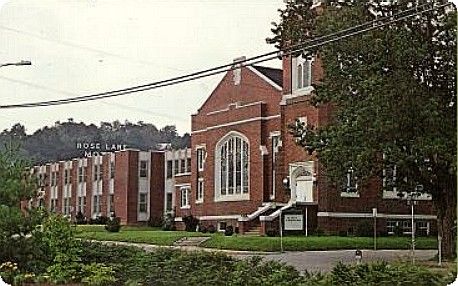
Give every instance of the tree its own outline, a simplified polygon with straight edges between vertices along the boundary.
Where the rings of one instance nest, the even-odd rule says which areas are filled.
[[[449,6],[402,21],[391,24],[380,29],[325,45],[316,53],[322,60],[325,77],[316,87],[316,92],[310,101],[314,104],[332,103],[335,111],[332,123],[323,127],[296,125],[290,131],[298,138],[299,143],[309,152],[316,152],[328,175],[339,187],[350,167],[354,168],[357,178],[362,182],[381,175],[384,168],[396,168],[397,176],[396,186],[400,192],[410,192],[420,185],[424,186],[423,191],[431,194],[437,213],[439,234],[443,239],[443,253],[447,258],[455,255],[454,233],[456,212],[456,137],[456,11]],[[315,35],[324,35],[375,19],[380,16],[391,15],[415,6],[415,1],[328,1],[329,5],[312,16],[300,12],[311,6],[312,1],[297,0],[288,2],[286,9],[281,10],[281,20],[272,30],[275,36],[267,41],[279,45],[299,43]],[[313,28],[306,33],[295,34],[289,31],[308,25]],[[418,4],[439,5],[447,1],[425,1]]]
[[[27,161],[22,158],[18,155],[18,148],[10,146],[0,152],[0,261],[10,261],[18,263],[20,268],[27,270],[32,270],[39,269],[41,262],[47,258],[43,256],[42,249],[36,246],[34,238],[30,236],[41,222],[42,214],[39,209],[21,209],[21,201],[26,201],[35,196],[37,188],[36,181],[31,172]]]

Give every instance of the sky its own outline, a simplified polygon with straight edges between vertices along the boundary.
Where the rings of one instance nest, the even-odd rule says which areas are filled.
[[[39,0],[0,0],[0,64],[28,60],[32,61],[32,66],[8,66],[0,68],[0,105],[46,100],[52,100],[91,94],[153,82],[199,70],[229,63],[235,58],[242,56],[248,57],[275,50],[273,46],[266,44],[265,38],[271,36],[271,22],[280,20],[277,9],[285,7],[283,0],[184,0],[180,1],[160,0]],[[115,120],[135,122],[141,121],[154,124],[159,128],[168,125],[176,125],[179,133],[190,132],[191,126],[190,115],[195,113],[222,78],[222,74],[174,86],[97,101],[58,106],[0,110],[0,130],[6,129],[18,122],[26,126],[26,130],[29,134],[46,125],[72,118],[77,122],[93,123],[110,122]],[[263,65],[280,68],[280,60],[274,60]]]

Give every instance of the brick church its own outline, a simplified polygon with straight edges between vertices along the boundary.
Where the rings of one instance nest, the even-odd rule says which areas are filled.
[[[183,217],[191,215],[197,218],[201,227],[212,226],[221,231],[230,225],[240,233],[268,234],[278,232],[281,221],[285,231],[292,231],[306,235],[319,232],[331,234],[356,234],[356,229],[370,229],[375,222],[380,234],[411,233],[412,229],[410,209],[405,199],[400,200],[394,187],[388,188],[386,182],[395,179],[395,170],[384,172],[386,178],[375,178],[370,183],[351,190],[332,187],[315,155],[308,155],[296,142],[287,127],[297,121],[317,127],[323,126],[331,120],[332,108],[328,106],[313,107],[307,102],[314,91],[313,87],[323,76],[319,56],[311,59],[299,57],[283,57],[282,69],[254,66],[241,66],[242,58],[234,60],[234,69],[228,72],[192,118],[191,148],[180,150],[165,149],[152,151],[126,150],[91,157],[51,163],[34,167],[33,171],[40,180],[40,196],[35,202],[74,220],[79,212],[88,219],[117,214],[123,224],[144,224],[150,221],[159,221],[163,215],[172,215],[178,229],[184,229]],[[426,235],[436,232],[436,219],[430,196],[426,194],[419,197],[415,209],[415,221],[417,233]]]
[[[309,58],[287,56],[283,58],[282,69],[241,65],[242,58],[234,59],[234,69],[228,72],[192,118],[192,141],[190,185],[185,188],[176,187],[174,215],[177,225],[183,227],[182,218],[189,215],[197,216],[202,226],[213,226],[220,231],[231,225],[241,233],[258,232],[262,234],[278,229],[280,215],[283,214],[283,225],[306,234],[321,231],[328,233],[353,233],[360,223],[367,223],[371,226],[376,216],[377,232],[391,234],[397,230],[408,233],[412,230],[410,209],[405,200],[400,200],[395,190],[383,189],[383,179],[376,180],[370,185],[360,187],[353,193],[331,187],[316,157],[308,154],[296,144],[294,139],[288,131],[288,126],[298,121],[318,127],[328,124],[333,109],[326,105],[315,108],[307,102],[314,90],[313,86],[323,75],[319,57]],[[429,194],[418,197],[415,219],[417,232],[429,234],[435,230],[435,217]]]

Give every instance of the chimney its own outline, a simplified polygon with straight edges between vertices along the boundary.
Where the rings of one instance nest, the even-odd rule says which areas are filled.
[[[236,58],[233,61],[233,79],[234,85],[239,85],[241,81],[241,68],[246,58],[247,57],[244,56]]]

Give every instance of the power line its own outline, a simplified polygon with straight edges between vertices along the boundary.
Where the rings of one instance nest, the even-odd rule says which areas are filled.
[[[234,63],[223,65],[177,77],[152,83],[116,90],[91,95],[81,96],[59,100],[55,100],[35,102],[0,106],[0,109],[34,107],[39,107],[59,105],[96,100],[124,95],[173,85],[210,76],[229,71],[238,68],[233,65],[238,64],[245,66],[252,66],[258,63],[269,61],[285,55],[289,55],[295,53],[305,50],[321,46],[353,36],[380,28],[396,22],[450,5],[452,3],[447,3],[420,11],[419,12],[418,8],[427,6],[428,4],[421,5],[405,10],[394,15],[384,17],[326,35],[315,38],[289,47],[283,50],[275,51],[256,56]],[[409,14],[410,11],[415,11],[415,13]],[[366,26],[368,28],[359,29]]]

